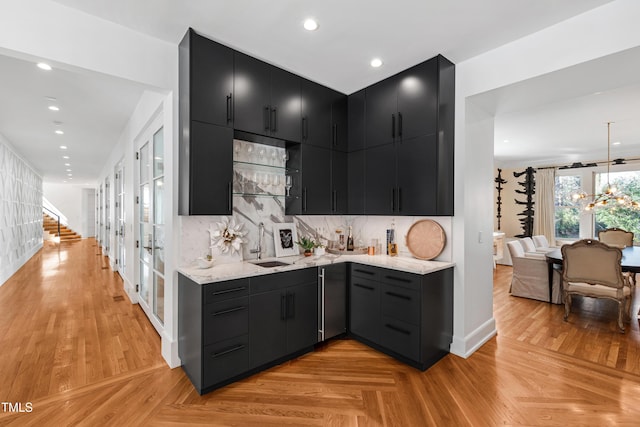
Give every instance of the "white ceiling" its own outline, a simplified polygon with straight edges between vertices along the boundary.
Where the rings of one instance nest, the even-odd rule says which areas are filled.
[[[326,1],[282,0],[268,2],[263,0],[187,0],[54,0],[59,3],[176,44],[189,27],[217,41],[345,93],[353,92],[440,53],[457,63],[606,3],[612,0],[464,0],[450,1],[418,0],[374,1],[370,0]],[[57,147],[63,140],[72,154],[73,183],[95,181],[144,88],[129,82],[102,75],[55,69],[47,74],[30,62],[0,56],[0,130],[24,157],[40,170],[46,181],[60,182],[65,176]],[[552,85],[534,93],[537,103],[517,101],[528,91],[527,84],[540,85],[540,80],[498,91],[476,101],[496,114],[496,140],[547,142],[557,149],[559,130],[571,127],[582,130],[595,121],[624,120],[613,117],[600,120],[588,114],[595,105],[604,105],[602,95],[595,103],[583,95],[590,92],[569,91],[563,100]],[[577,138],[560,138],[568,153],[591,150],[579,134]],[[517,161],[514,152],[526,152],[522,144],[507,150],[496,144],[497,161]],[[610,93],[611,103],[628,112],[625,102],[639,98],[620,88],[618,94]],[[315,32],[305,32],[301,25],[306,17],[315,17],[321,27]],[[57,97],[62,111],[53,113],[47,110],[46,96]],[[576,80],[575,75],[568,74],[548,81],[561,87],[568,81]],[[606,143],[606,129],[590,131],[601,146]],[[61,121],[66,134],[61,137],[53,133],[53,120]],[[376,55],[385,61],[379,69],[369,68],[368,63]],[[599,74],[597,80],[609,80],[607,75]],[[574,139],[581,145],[569,148]]]

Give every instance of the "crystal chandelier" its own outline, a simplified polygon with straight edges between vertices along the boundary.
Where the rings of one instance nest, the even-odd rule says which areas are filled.
[[[610,139],[610,126],[612,122],[607,122],[608,135],[607,150],[607,184],[604,192],[590,195],[584,192],[577,193],[573,195],[573,199],[583,205],[584,210],[589,211],[596,209],[608,207],[615,207],[636,209],[640,209],[640,203],[627,194],[622,192],[614,186],[611,185],[609,180],[610,172],[610,166],[611,162],[610,155],[611,144]]]

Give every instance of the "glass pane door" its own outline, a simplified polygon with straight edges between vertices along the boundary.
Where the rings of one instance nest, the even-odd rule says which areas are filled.
[[[163,327],[165,306],[164,302],[165,290],[164,282],[165,268],[165,226],[164,207],[165,203],[164,178],[164,147],[163,128],[161,127],[148,138],[139,151],[140,168],[139,175],[139,214],[138,218],[139,230],[139,284],[139,301],[145,312],[152,320],[157,329]]]
[[[125,226],[125,202],[124,179],[124,168],[121,164],[115,174],[116,196],[116,228],[117,238],[116,242],[117,246],[117,269],[120,275],[124,277],[126,266],[126,257],[124,237],[126,227]]]

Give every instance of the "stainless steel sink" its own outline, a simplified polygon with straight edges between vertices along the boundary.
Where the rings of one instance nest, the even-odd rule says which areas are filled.
[[[260,266],[266,268],[270,268],[274,267],[290,265],[291,264],[279,261],[264,261],[262,262],[253,262],[254,265]]]

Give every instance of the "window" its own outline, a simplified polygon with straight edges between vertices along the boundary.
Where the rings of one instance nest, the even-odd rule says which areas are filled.
[[[581,188],[581,177],[576,174],[571,176],[556,176],[555,181],[555,237],[558,239],[578,239],[580,235],[580,206],[573,200],[572,195],[579,192]]]
[[[613,207],[595,210],[595,216],[594,237],[597,237],[599,231],[609,228],[615,227],[630,231],[634,233],[634,243],[640,243],[640,211],[631,209],[612,206]],[[625,193],[637,201],[640,200],[640,171],[625,171],[621,172],[613,172],[609,174],[609,183]],[[595,173],[595,184],[596,192],[599,193],[605,190],[607,185],[607,173]]]

